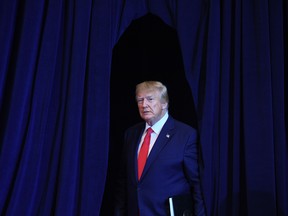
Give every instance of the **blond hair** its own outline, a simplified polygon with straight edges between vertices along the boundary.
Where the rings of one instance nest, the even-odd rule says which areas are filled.
[[[140,92],[146,90],[156,90],[160,93],[160,97],[161,101],[168,104],[169,102],[168,92],[166,86],[160,82],[158,81],[145,81],[136,85],[136,89],[135,93],[136,95]]]

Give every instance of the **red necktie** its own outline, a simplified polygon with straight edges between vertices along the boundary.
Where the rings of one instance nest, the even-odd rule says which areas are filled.
[[[150,141],[151,135],[151,133],[154,131],[150,128],[148,128],[143,142],[138,156],[138,180],[139,180],[142,174],[146,161],[148,153]]]

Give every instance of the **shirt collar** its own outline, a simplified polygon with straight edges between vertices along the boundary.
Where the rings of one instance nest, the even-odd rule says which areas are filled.
[[[159,134],[162,128],[167,120],[169,116],[168,111],[167,111],[162,118],[151,127],[156,134]],[[146,123],[145,130],[146,131],[150,126]]]

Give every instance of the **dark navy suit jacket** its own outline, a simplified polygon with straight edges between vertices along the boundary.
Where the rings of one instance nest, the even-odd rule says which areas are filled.
[[[117,206],[115,215],[138,216],[138,210],[141,216],[163,216],[167,215],[167,198],[176,195],[191,193],[194,200],[194,206],[196,215],[205,215],[205,211],[199,178],[197,136],[197,132],[191,127],[185,124],[175,120],[170,116],[164,125],[150,153],[148,158],[140,180],[137,179],[137,153],[140,140],[145,127],[145,122],[136,125],[128,129],[125,134],[124,155],[123,161],[124,165],[120,176],[116,202]]]

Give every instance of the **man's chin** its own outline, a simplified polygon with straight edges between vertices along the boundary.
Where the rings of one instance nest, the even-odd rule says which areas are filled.
[[[142,119],[146,121],[146,122],[151,120],[152,118],[150,115],[146,114],[147,115],[144,114],[140,117],[142,117]]]

